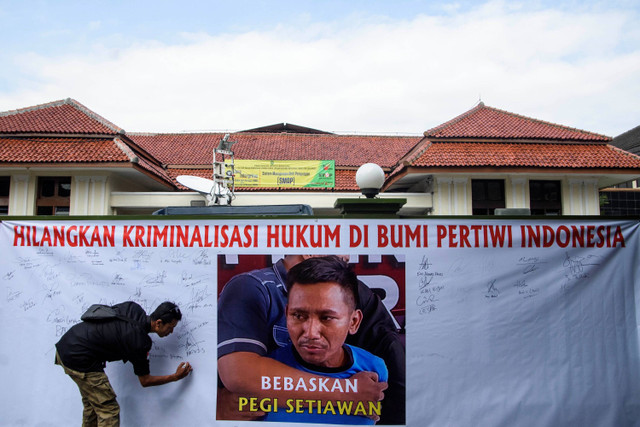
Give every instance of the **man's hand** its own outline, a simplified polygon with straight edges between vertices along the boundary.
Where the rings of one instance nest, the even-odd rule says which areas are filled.
[[[192,369],[191,365],[187,362],[181,362],[178,366],[175,373],[176,379],[176,381],[185,378],[192,370]]]
[[[378,376],[376,372],[362,371],[350,377],[351,380],[358,379],[358,393],[354,396],[356,401],[371,402],[376,402],[384,399],[384,392],[388,387],[387,382],[378,382]]]
[[[239,399],[240,395],[229,391],[227,389],[218,387],[217,392],[217,408],[216,420],[228,420],[249,421],[256,420],[266,414],[261,411],[239,411]]]
[[[180,380],[186,377],[192,370],[191,365],[187,362],[183,362],[179,364],[179,365],[175,373],[169,375],[157,376],[153,376],[149,374],[142,376],[138,377],[141,385],[144,387],[155,386],[161,385]]]
[[[351,380],[358,379],[358,392],[355,396],[357,401],[370,402],[376,402],[384,399],[384,390],[388,388],[387,382],[378,382],[378,376],[376,372],[362,371],[350,377]],[[373,412],[367,416],[375,422],[379,421],[380,417]]]

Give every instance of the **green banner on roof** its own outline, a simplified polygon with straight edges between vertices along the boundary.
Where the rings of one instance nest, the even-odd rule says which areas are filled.
[[[335,160],[235,160],[235,186],[251,188],[335,188]]]

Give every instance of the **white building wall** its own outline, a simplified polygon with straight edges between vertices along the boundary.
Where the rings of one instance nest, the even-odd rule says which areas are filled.
[[[563,215],[600,215],[598,180],[594,178],[569,178],[563,184]]]
[[[512,176],[506,180],[505,187],[506,208],[530,208],[529,187],[529,180],[524,177],[516,177]]]
[[[471,183],[469,177],[460,177],[444,176],[442,177],[435,177],[434,182],[434,191],[435,189],[433,211],[435,215],[471,215]]]
[[[111,209],[109,205],[110,197],[109,179],[106,175],[86,176],[82,175],[73,177],[72,181],[71,200],[70,215],[107,215],[111,214]]]
[[[107,174],[72,175],[70,215],[107,215],[138,211],[147,213],[169,206],[190,206],[192,202],[204,203],[204,196],[194,192],[147,192],[113,191],[113,178]],[[434,176],[433,193],[382,193],[381,198],[406,198],[407,202],[402,212],[408,215],[424,215],[431,210],[430,215],[472,215],[471,181],[475,176],[452,175]],[[337,198],[363,197],[355,192],[319,192],[239,192],[232,204],[236,206],[301,203],[310,205],[316,213],[323,215],[335,214],[334,204]],[[598,178],[591,176],[555,176],[549,175],[535,179],[553,179],[562,181],[562,193],[563,215],[600,215]],[[38,176],[70,175],[68,171],[51,171],[25,170],[11,175],[9,215],[26,216],[35,214],[36,189]],[[523,175],[476,175],[478,179],[505,179],[506,208],[529,208],[529,177]]]
[[[9,200],[9,215],[14,215],[18,216],[25,215],[33,215],[34,211],[35,195],[35,183],[28,174],[17,174],[11,176]]]

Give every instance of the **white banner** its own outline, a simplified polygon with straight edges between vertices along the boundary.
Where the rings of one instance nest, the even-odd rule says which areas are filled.
[[[189,361],[195,370],[186,380],[143,390],[128,363],[109,362],[106,371],[119,399],[122,426],[255,426],[262,422],[216,420],[218,328],[217,299],[226,282],[241,272],[269,267],[283,255],[347,255],[360,280],[380,294],[406,348],[406,378],[388,378],[406,382],[406,407],[398,407],[410,426],[631,426],[640,424],[640,382],[637,305],[640,280],[640,238],[638,221],[576,220],[475,220],[471,219],[387,220],[272,219],[266,220],[179,220],[163,218],[151,220],[107,220],[5,221],[0,224],[0,322],[1,425],[6,426],[64,426],[81,424],[82,403],[76,386],[54,362],[55,344],[92,303],[113,304],[129,300],[138,302],[149,315],[162,300],[176,301],[184,316],[172,335],[162,339],[152,334],[151,375],[172,374],[180,362]]]

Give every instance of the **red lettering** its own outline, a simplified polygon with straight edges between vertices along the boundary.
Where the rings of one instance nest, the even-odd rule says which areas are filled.
[[[99,227],[95,226],[91,237],[90,246],[94,246],[94,243],[97,243],[97,246],[102,246],[102,244],[100,232]]]
[[[222,238],[220,242],[220,247],[227,247],[228,243],[228,239],[227,230],[230,228],[226,225],[224,225],[221,227],[220,234]]]
[[[461,225],[460,228],[460,247],[472,247],[468,239],[469,235],[469,228],[466,226]]]
[[[126,226],[125,224],[123,232],[123,247],[127,247],[128,246],[133,247],[134,245],[132,241],[131,240],[131,234],[135,227],[131,226]]]
[[[229,246],[237,245],[238,247],[242,246],[242,242],[239,229],[238,226],[234,226],[233,228]]]
[[[274,226],[268,225],[267,228],[267,247],[278,247],[279,245],[279,237],[278,233],[279,229],[279,226]]]
[[[252,237],[251,232],[252,226],[245,226],[244,229],[245,243],[242,245],[245,247],[250,247],[252,244]]]
[[[445,226],[439,225],[437,227],[437,241],[438,239],[437,247],[442,247],[442,241],[447,235],[447,230]]]
[[[40,243],[41,246],[45,246],[45,242],[47,245],[48,246],[52,246],[51,238],[49,230],[47,226],[46,225],[43,229],[42,237]]]
[[[115,246],[115,226],[107,227],[109,226],[103,226],[103,235],[104,241],[103,246],[107,246],[108,243],[111,247]]]
[[[13,246],[23,246],[25,245],[25,241],[24,226],[14,226],[14,239]]]
[[[619,225],[616,229],[613,240],[612,246],[615,247],[619,243],[621,243],[621,247],[625,247],[626,246],[624,238],[622,234],[621,228]]]
[[[200,231],[198,226],[194,226],[193,234],[189,243],[189,247],[193,247],[197,243],[198,248],[199,247],[203,247],[203,245]]]
[[[378,225],[378,247],[386,247],[388,244],[388,236],[387,238],[388,229],[386,226],[382,225]]]
[[[77,245],[77,238],[75,234],[72,234],[73,231],[74,233],[77,229],[78,228],[74,225],[69,227],[66,232],[66,239],[68,244],[72,247],[76,247]]]
[[[307,225],[303,226],[296,226],[297,247],[303,247],[305,248],[309,246],[304,236],[304,234],[306,231],[308,227]],[[316,227],[312,227],[312,229],[314,228]]]
[[[454,242],[454,240],[457,236],[456,232],[455,234],[456,228],[456,226],[455,225],[451,225],[448,227],[449,239],[449,247],[457,247],[457,241]]]
[[[340,225],[337,225],[334,230],[330,230],[332,229],[327,225],[324,226],[325,236],[326,237],[325,242],[325,243],[328,248],[330,240],[331,241],[333,241],[336,247],[340,247],[340,229],[341,229]]]
[[[59,226],[54,226],[53,234],[54,236],[54,241],[53,245],[56,246],[63,246],[65,245],[64,232],[64,226],[60,228],[57,227]]]
[[[138,247],[145,247],[144,239],[145,231],[144,227],[142,226],[136,226],[135,229],[136,233],[135,234],[135,246]]]

